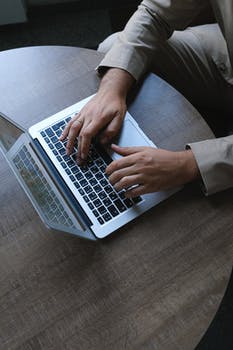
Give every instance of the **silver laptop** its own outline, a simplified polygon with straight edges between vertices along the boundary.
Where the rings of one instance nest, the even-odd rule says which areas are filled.
[[[92,144],[86,165],[81,167],[76,164],[75,157],[78,145],[74,148],[74,153],[70,156],[66,156],[66,142],[60,142],[59,138],[63,129],[69,121],[89,100],[91,96],[75,104],[32,126],[29,130],[25,130],[5,116],[0,114],[0,148],[23,188],[46,226],[57,231],[61,231],[74,234],[80,237],[92,240],[104,238],[174,193],[177,190],[152,193],[129,199],[125,198],[124,191],[117,192],[110,184],[105,173],[106,166],[114,159],[120,157],[108,149],[104,149],[96,143]],[[127,112],[121,132],[118,139],[118,144],[122,146],[149,146],[156,147],[140,128],[131,115]]]

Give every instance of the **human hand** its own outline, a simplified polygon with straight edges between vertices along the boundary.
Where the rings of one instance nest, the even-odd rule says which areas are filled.
[[[114,161],[106,168],[106,172],[109,176],[109,180],[116,190],[126,189],[125,197],[135,197],[144,194],[168,189],[182,185],[195,179],[200,176],[197,164],[191,150],[176,152],[153,148],[151,147],[120,147],[116,145],[112,145],[113,150],[124,157]]]
[[[107,144],[120,130],[126,110],[126,100],[117,94],[110,91],[106,92],[99,91],[82,109],[79,113],[75,115],[65,128],[60,138],[61,142],[68,137],[68,141],[66,146],[67,150],[67,154],[71,155],[77,136],[79,141],[77,159],[80,163],[86,160],[91,142],[92,138],[99,134],[100,143]]]
[[[67,154],[71,154],[77,137],[79,137],[79,143],[77,159],[79,163],[83,163],[87,158],[90,145],[92,138],[98,135],[100,138],[100,142],[104,144],[109,143],[112,138],[117,135],[122,125],[122,124],[126,110],[126,98],[127,94],[135,80],[129,72],[118,68],[110,68],[102,79],[98,92],[68,124],[64,130],[60,138],[61,141],[68,137],[67,147]]]

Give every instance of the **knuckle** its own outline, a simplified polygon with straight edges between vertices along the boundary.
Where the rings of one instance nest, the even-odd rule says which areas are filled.
[[[83,137],[90,138],[91,136],[91,130],[90,130],[86,128],[84,129],[80,132],[80,136]]]
[[[119,181],[119,183],[123,188],[126,187],[127,187],[128,183],[127,179],[128,178],[124,177]]]

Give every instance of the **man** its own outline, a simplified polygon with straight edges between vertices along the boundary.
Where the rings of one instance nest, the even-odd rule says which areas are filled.
[[[76,137],[79,136],[79,148],[78,155],[79,163],[86,160],[92,137],[99,135],[101,143],[109,143],[120,130],[126,110],[126,97],[132,86],[148,71],[156,72],[178,89],[196,106],[200,106],[208,110],[217,110],[221,119],[223,112],[227,112],[230,119],[233,109],[233,76],[232,72],[233,62],[233,0],[144,0],[127,24],[123,32],[119,33],[115,41],[98,68],[99,72],[104,74],[98,91],[94,98],[72,120],[64,131],[62,140],[68,136],[67,153],[71,153]],[[126,196],[131,197],[146,193],[170,188],[187,183],[195,179],[202,179],[204,186],[205,193],[210,194],[233,186],[233,136],[221,138],[194,143],[187,146],[186,150],[179,152],[174,152],[146,147],[121,148],[115,145],[111,145],[114,150],[124,157],[111,163],[106,170],[110,181],[117,190],[127,187]],[[190,28],[189,25],[203,14],[213,11],[217,23],[204,25]]]

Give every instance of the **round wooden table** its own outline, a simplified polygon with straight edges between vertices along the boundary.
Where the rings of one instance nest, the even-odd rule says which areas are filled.
[[[96,243],[81,240],[72,235],[55,233],[45,228],[1,155],[0,181],[1,209],[0,250],[0,349],[93,349],[110,350],[133,349],[184,350],[193,349],[206,331],[218,308],[224,294],[229,278],[232,265],[233,229],[232,214],[233,210],[232,189],[208,198],[203,195],[198,184],[187,185],[181,191],[129,224],[112,236]],[[0,110],[26,128],[33,124],[95,92],[100,82],[94,70],[103,56],[97,52],[86,49],[65,47],[31,47],[0,52]],[[152,73],[131,96],[128,110],[159,147],[176,150],[185,148],[186,143],[212,137],[211,131],[198,113],[182,95]]]

